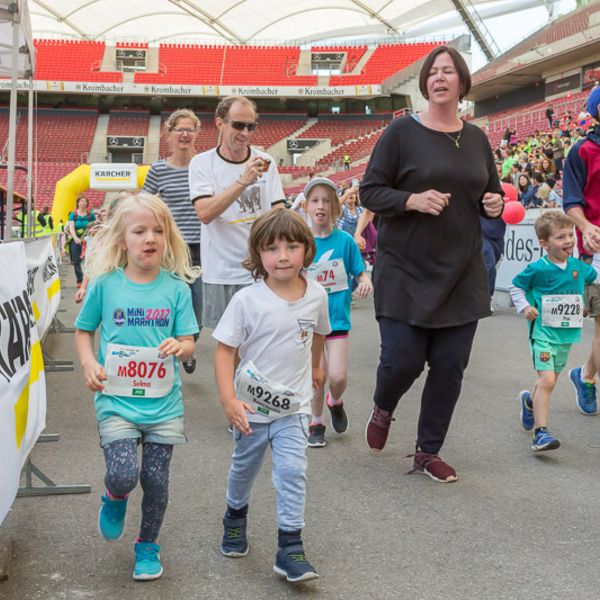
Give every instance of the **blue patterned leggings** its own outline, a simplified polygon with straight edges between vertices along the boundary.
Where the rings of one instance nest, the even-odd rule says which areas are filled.
[[[122,439],[107,444],[103,447],[107,469],[105,480],[105,486],[113,496],[124,496],[133,490],[136,486],[139,478],[143,491],[141,527],[139,537],[140,541],[149,542],[155,542],[158,536],[168,502],[169,468],[174,446],[154,443],[142,443],[142,450],[141,471],[138,465],[137,439]]]

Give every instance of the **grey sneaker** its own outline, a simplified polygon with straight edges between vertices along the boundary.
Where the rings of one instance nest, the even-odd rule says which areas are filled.
[[[308,446],[314,448],[323,447],[326,445],[325,436],[325,432],[326,428],[325,425],[317,424],[315,425],[310,425],[309,427]]]
[[[249,548],[246,531],[247,525],[247,518],[228,518],[226,515],[223,519],[224,530],[221,548],[222,554],[228,557],[235,558],[246,556],[249,552]]]
[[[345,433],[348,429],[349,425],[349,420],[342,401],[340,401],[339,404],[332,406],[327,405],[329,409],[331,414],[331,418],[332,426],[335,432],[339,434]],[[327,396],[327,401],[329,398],[329,393]]]

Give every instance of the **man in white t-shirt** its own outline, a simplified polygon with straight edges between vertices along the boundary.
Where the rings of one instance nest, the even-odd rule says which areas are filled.
[[[197,155],[190,161],[189,172],[190,196],[202,225],[201,244],[201,259],[203,267],[203,301],[202,326],[214,329],[235,292],[253,281],[249,272],[240,265],[248,253],[248,238],[252,222],[276,205],[284,206],[285,198],[275,162],[268,153],[249,146],[252,134],[257,124],[256,105],[249,99],[240,96],[224,98],[217,107],[215,120],[219,133],[219,146]]]

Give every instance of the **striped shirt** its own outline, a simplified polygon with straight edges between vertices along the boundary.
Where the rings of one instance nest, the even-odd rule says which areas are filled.
[[[158,194],[168,206],[176,223],[180,230],[185,241],[189,244],[200,244],[201,230],[201,224],[190,199],[187,167],[183,168],[170,167],[164,159],[152,164],[145,180],[143,190],[154,194]]]

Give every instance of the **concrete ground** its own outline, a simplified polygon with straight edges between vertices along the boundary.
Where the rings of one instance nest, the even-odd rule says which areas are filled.
[[[204,331],[200,339],[197,372],[183,376],[189,444],[176,449],[172,465],[170,502],[160,539],[165,574],[159,581],[138,584],[132,580],[132,545],[139,525],[140,489],[132,493],[125,538],[109,545],[100,536],[95,526],[104,471],[90,394],[85,388],[78,365],[72,373],[48,373],[48,432],[60,433],[60,442],[36,445],[33,461],[57,483],[90,483],[92,494],[17,498],[0,531],[14,539],[15,549],[10,578],[0,584],[0,598],[13,600],[110,598],[145,599],[276,599],[280,598],[450,600],[578,599],[599,597],[600,572],[597,562],[600,551],[596,503],[599,496],[600,417],[586,417],[578,413],[566,374],[561,378],[551,405],[551,429],[563,443],[562,449],[542,455],[532,455],[529,434],[520,429],[517,392],[533,384],[534,374],[528,354],[525,323],[508,308],[481,322],[455,417],[442,456],[458,469],[459,481],[445,486],[420,475],[406,475],[414,443],[421,379],[401,401],[386,450],[377,456],[366,449],[363,432],[370,411],[378,354],[378,333],[370,300],[354,306],[348,391],[345,399],[351,423],[349,433],[338,437],[328,428],[328,446],[322,449],[309,449],[309,481],[306,516],[305,545],[308,557],[321,573],[321,579],[294,588],[271,572],[276,548],[274,501],[268,460],[255,485],[249,518],[250,554],[243,559],[226,559],[219,550],[226,478],[232,446],[216,393],[212,369],[213,339]],[[54,358],[75,358],[72,334],[51,334],[45,346]],[[585,324],[583,343],[573,348],[569,366],[581,365],[591,342],[592,323]],[[73,287],[64,288],[63,320],[71,324],[76,313]]]

